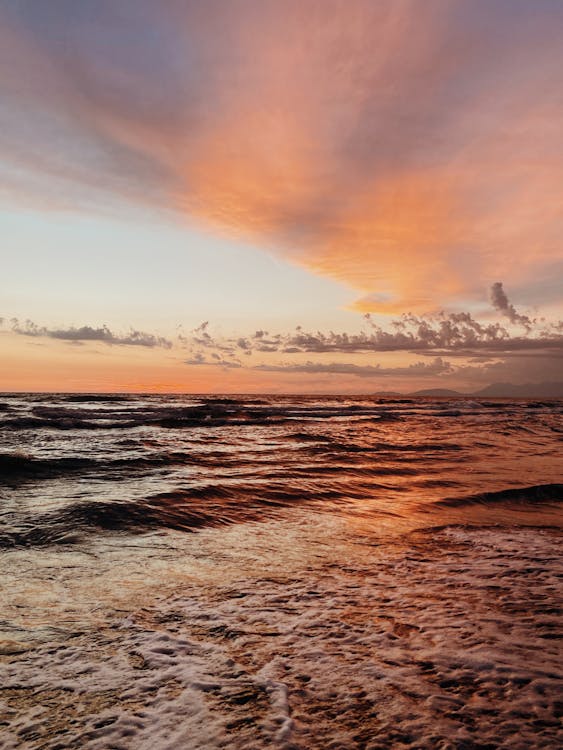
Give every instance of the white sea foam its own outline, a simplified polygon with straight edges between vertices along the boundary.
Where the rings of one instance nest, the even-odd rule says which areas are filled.
[[[526,528],[452,528],[431,532],[419,530],[380,545],[369,533],[341,535],[310,546],[308,559],[303,549],[290,550],[287,536],[276,560],[273,534],[282,534],[282,526],[273,524],[257,535],[257,551],[240,545],[252,532],[208,532],[196,545],[202,568],[169,588],[120,614],[108,615],[102,627],[89,627],[84,633],[2,657],[2,738],[6,749],[163,750],[217,748],[347,749],[404,747],[423,748],[555,748],[563,738],[556,714],[561,681],[557,612],[560,604],[561,544],[557,531]],[[224,574],[207,569],[202,559],[219,540],[224,546]]]

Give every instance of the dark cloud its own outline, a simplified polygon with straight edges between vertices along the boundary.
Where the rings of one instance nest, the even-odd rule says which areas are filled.
[[[132,329],[125,334],[120,335],[113,332],[105,325],[98,328],[89,326],[71,327],[64,329],[51,329],[44,326],[40,326],[30,320],[22,322],[14,318],[10,320],[12,333],[30,337],[44,337],[76,343],[93,342],[100,342],[114,346],[135,346],[151,348],[160,348],[171,349],[172,341],[166,338],[145,332]]]
[[[246,366],[264,372],[295,374],[328,374],[366,378],[403,378],[438,379],[457,388],[460,382],[469,389],[472,383],[485,384],[496,380],[519,382],[559,378],[563,356],[563,322],[547,322],[541,317],[532,319],[517,312],[507,299],[502,284],[496,284],[493,305],[509,311],[509,322],[523,324],[526,330],[524,335],[515,335],[509,328],[498,322],[481,322],[467,312],[445,313],[421,316],[409,313],[392,320],[385,329],[377,324],[369,313],[363,315],[364,329],[354,333],[308,331],[300,325],[288,333],[273,334],[259,328],[249,337],[215,337],[205,325],[205,338],[198,327],[194,342],[203,345],[209,356],[216,358],[216,365],[237,348],[246,354],[289,355],[292,360],[254,365],[250,362]],[[389,353],[415,354],[430,359],[405,366],[389,367],[377,362],[294,361],[301,355],[348,355],[352,356],[383,355]],[[195,364],[203,364],[211,361],[200,356]]]
[[[437,352],[453,356],[471,356],[477,354],[498,355],[521,351],[563,350],[563,336],[559,323],[534,325],[532,321],[525,336],[515,336],[499,323],[480,323],[468,313],[440,313],[434,316],[420,316],[406,314],[391,322],[389,329],[384,329],[368,317],[367,321],[368,329],[357,333],[309,332],[300,327],[294,331],[269,340],[253,347],[257,352],[299,354],[410,352],[433,355]],[[205,339],[195,337],[195,342],[214,349],[229,350],[240,344],[241,339],[216,339],[208,334]]]
[[[462,380],[470,387],[478,384],[485,385],[494,382],[503,382],[520,384],[525,383],[536,383],[548,381],[561,381],[563,352],[555,356],[551,354],[543,354],[531,356],[517,353],[511,356],[479,363],[472,362],[456,365],[451,377],[457,381]]]
[[[453,369],[450,363],[439,357],[430,362],[420,361],[404,367],[383,367],[378,364],[374,365],[359,365],[352,363],[339,363],[333,362],[329,363],[311,362],[299,364],[261,365],[254,368],[261,371],[306,374],[324,374],[351,375],[364,378],[397,377],[421,377],[441,375],[451,373]]]
[[[46,338],[64,341],[76,345],[97,341],[111,346],[176,347],[188,355],[183,361],[186,365],[285,373],[350,375],[362,378],[439,378],[455,384],[460,381],[485,383],[494,380],[518,382],[559,378],[563,359],[563,321],[547,322],[542,317],[530,318],[519,313],[509,301],[502,284],[498,282],[492,286],[492,305],[513,323],[525,325],[525,335],[514,335],[514,331],[498,322],[481,322],[467,312],[445,313],[422,316],[409,313],[392,320],[386,329],[378,325],[370,314],[363,315],[363,329],[353,333],[310,331],[298,325],[291,332],[274,334],[258,327],[252,335],[217,336],[207,320],[186,334],[180,325],[175,341],[135,329],[121,335],[113,332],[108,326],[49,328],[28,320],[21,322],[15,318],[4,322],[14,334],[37,339]],[[385,366],[384,354],[418,355],[419,361],[407,365]],[[334,361],[347,356],[353,361]],[[285,359],[275,362],[275,354]]]
[[[523,356],[519,354],[511,358],[479,358],[466,364],[452,362],[436,356],[431,362],[419,361],[407,366],[387,367],[378,364],[372,365],[360,365],[348,362],[316,362],[310,361],[300,364],[286,363],[259,366],[254,369],[267,372],[308,375],[329,375],[354,376],[367,379],[387,378],[399,381],[412,379],[424,381],[428,379],[445,387],[474,389],[495,382],[519,383],[553,381],[561,381],[561,359],[553,356]]]
[[[206,358],[204,354],[200,352],[185,360],[184,359],[184,364],[195,366],[221,367],[227,369],[240,369],[243,365],[239,360],[233,359],[226,359],[216,354],[211,354],[211,359]]]
[[[354,333],[327,331],[309,331],[298,325],[292,332],[273,334],[259,328],[251,336],[218,336],[212,332],[209,321],[205,321],[185,335],[181,326],[176,340],[177,345],[203,357],[203,350],[216,361],[235,361],[237,354],[244,353],[248,358],[255,354],[349,354],[402,352],[434,357],[510,357],[548,353],[553,357],[563,356],[563,321],[548,322],[541,318],[533,318],[520,314],[509,301],[501,282],[496,282],[491,288],[492,305],[513,323],[524,325],[526,331],[524,335],[517,335],[499,322],[479,322],[469,312],[439,313],[432,315],[418,315],[407,313],[391,321],[386,328],[377,324],[369,313],[363,315],[364,329]],[[106,325],[99,328],[87,326],[56,329],[38,325],[29,319],[23,323],[16,319],[11,319],[11,328],[15,333],[32,337],[44,337],[77,342],[98,341],[113,345],[172,348],[171,339],[140,331],[132,330],[125,334],[115,334]]]
[[[509,301],[507,296],[503,288],[502,282],[495,282],[492,286],[490,292],[490,296],[493,307],[509,319],[511,323],[519,324],[530,330],[535,323],[529,317],[518,313],[513,305]]]
[[[479,322],[469,312],[439,313],[432,315],[416,315],[408,312],[391,321],[385,329],[377,324],[368,312],[363,317],[366,328],[356,333],[308,331],[299,325],[292,332],[273,334],[258,328],[251,337],[216,337],[209,332],[207,322],[193,330],[193,343],[201,347],[231,355],[238,349],[247,352],[292,354],[369,353],[400,352],[418,353],[427,356],[453,356],[462,357],[485,356],[511,356],[518,353],[547,351],[553,354],[563,351],[563,321],[548,322],[541,318],[533,318],[520,314],[508,300],[501,282],[496,282],[491,289],[491,300],[494,308],[502,312],[511,322],[525,326],[525,335],[517,335],[499,322]]]
[[[205,321],[193,330],[191,338],[187,337],[179,338],[180,343],[188,346],[195,345],[202,348],[219,351],[223,354],[233,355],[237,348],[244,348],[244,346],[240,346],[239,342],[245,342],[244,338],[239,337],[235,339],[219,339],[211,335],[208,330],[209,326],[209,321]]]
[[[208,363],[203,353],[200,352],[195,354],[190,358],[185,360],[184,363],[190,365],[203,365]]]

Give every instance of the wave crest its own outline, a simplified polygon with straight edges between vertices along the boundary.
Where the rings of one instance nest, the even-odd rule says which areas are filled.
[[[434,506],[447,507],[465,507],[473,505],[487,505],[497,503],[528,505],[555,503],[563,501],[563,484],[553,483],[514,488],[510,488],[500,491],[480,493],[461,497],[444,498],[435,502]]]

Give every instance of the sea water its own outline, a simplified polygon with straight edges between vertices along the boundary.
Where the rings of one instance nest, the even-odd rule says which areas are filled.
[[[412,748],[559,747],[563,738],[559,723],[561,680],[560,630],[563,401],[381,398],[368,397],[209,397],[150,395],[5,394],[0,397],[0,737],[5,748],[329,748]]]

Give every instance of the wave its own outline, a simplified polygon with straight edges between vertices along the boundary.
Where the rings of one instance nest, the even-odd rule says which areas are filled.
[[[466,507],[474,505],[486,505],[500,503],[526,505],[546,504],[563,501],[563,484],[554,483],[511,488],[493,492],[487,492],[460,497],[444,498],[435,502],[433,506],[448,507]]]
[[[62,398],[65,402],[76,403],[107,402],[129,402],[133,400],[134,396],[127,394],[65,394]]]
[[[246,456],[222,450],[198,450],[195,445],[189,451],[181,450],[159,451],[156,443],[154,452],[149,452],[145,441],[120,440],[117,444],[135,448],[135,455],[126,455],[122,457],[88,456],[38,457],[20,452],[0,453],[0,484],[11,486],[28,481],[46,480],[95,473],[96,480],[115,479],[117,471],[123,479],[135,472],[181,465],[191,465],[224,471],[234,469],[238,472],[249,467],[253,470],[248,476],[263,476],[270,480],[282,477],[288,481],[321,475],[341,475],[347,482],[361,477],[382,476],[417,476],[429,473],[429,468],[422,472],[419,467],[421,461],[426,461],[426,452],[456,446],[439,444],[397,446],[389,443],[365,446],[354,443],[342,443],[323,435],[306,433],[291,433],[291,443],[302,443],[291,450],[291,462],[284,468],[279,465],[280,454],[262,457],[255,455]],[[400,449],[399,455],[394,454]]]
[[[418,487],[428,489],[438,489],[450,487],[457,487],[461,486],[461,482],[454,480],[442,479],[425,479],[414,481],[411,486],[414,487]]]
[[[59,418],[47,419],[31,416],[24,416],[15,418],[7,419],[0,422],[0,428],[10,430],[26,430],[31,429],[35,430],[44,428],[62,430],[70,430],[77,429],[94,430],[101,427],[105,428],[117,426],[122,427],[138,426],[130,424],[128,425],[122,423],[118,425],[104,424],[102,425],[83,419]]]
[[[80,504],[33,519],[26,527],[0,533],[0,548],[7,549],[18,547],[42,546],[80,542],[85,533],[98,531],[137,534],[166,529],[188,532],[205,527],[214,527],[240,522],[264,520],[265,514],[258,505],[234,503],[234,499],[227,490],[216,489],[212,492],[207,488],[202,491],[164,493],[144,500],[127,502],[114,502],[94,501]],[[201,503],[207,499],[207,506]],[[268,516],[273,511],[270,506]]]
[[[306,450],[311,453],[315,453],[324,454],[329,452],[356,453],[368,453],[372,454],[387,453],[423,453],[455,451],[456,452],[463,450],[463,446],[457,443],[437,443],[433,442],[419,443],[368,442],[364,444],[340,442],[330,439],[326,441],[330,445],[311,445]]]
[[[283,439],[287,441],[304,442],[312,442],[317,443],[321,442],[326,443],[335,443],[335,438],[323,434],[303,432],[292,432],[283,436]]]
[[[33,457],[25,454],[15,453],[6,453],[0,454],[0,484],[12,484],[27,480],[50,479],[85,472],[94,471],[98,472],[97,479],[103,478],[103,473],[107,471],[124,470],[122,471],[149,469],[166,466],[193,463],[201,463],[201,459],[189,453],[178,451],[128,458],[107,460],[84,457],[70,457],[47,459]]]
[[[395,421],[401,417],[395,412],[373,406],[351,405],[303,405],[267,403],[257,399],[245,401],[224,398],[203,400],[196,404],[181,406],[159,403],[147,403],[134,407],[129,406],[132,397],[81,396],[65,396],[70,405],[55,405],[35,404],[27,414],[4,418],[0,423],[0,427],[11,430],[40,428],[60,430],[128,429],[145,426],[168,428],[276,425],[291,423],[305,424],[328,420],[342,420]],[[93,408],[79,408],[82,403],[93,402]],[[115,407],[110,403],[106,407],[105,402],[115,402]],[[126,402],[120,409],[119,402]],[[76,407],[72,408],[72,402],[76,402]]]
[[[89,459],[73,458],[45,459],[34,458],[25,454],[11,453],[0,454],[0,482],[4,483],[8,482],[12,479],[24,478],[48,475],[54,475],[71,471],[81,470],[86,467],[90,467],[95,462]]]
[[[240,523],[264,521],[293,507],[306,507],[310,509],[329,509],[333,512],[345,507],[350,500],[365,499],[365,491],[337,485],[321,488],[313,483],[301,483],[293,488],[280,478],[280,482],[271,482],[264,487],[250,483],[231,485],[204,485],[181,488],[152,495],[138,500],[122,501],[95,501],[81,502],[43,514],[20,518],[4,518],[4,530],[0,534],[0,548],[7,549],[25,546],[41,546],[80,542],[85,534],[99,532],[120,532],[128,534],[139,534],[155,531],[173,530],[189,532],[206,527],[215,527]],[[381,510],[371,515],[396,516],[392,511]],[[394,489],[386,485],[371,485],[384,490]]]

